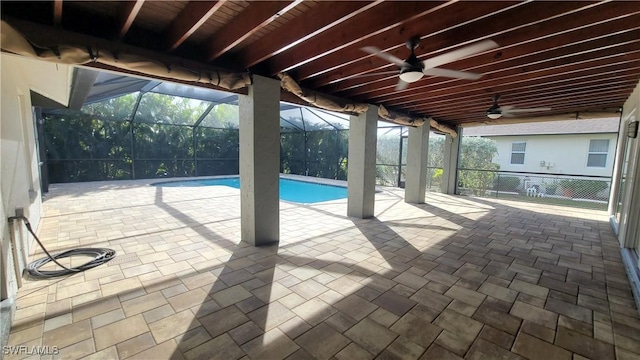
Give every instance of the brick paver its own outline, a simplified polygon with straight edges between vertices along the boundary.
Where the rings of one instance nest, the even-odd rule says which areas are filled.
[[[18,294],[17,310],[9,341],[9,346],[57,345],[61,358],[80,358],[93,355],[99,358],[184,359],[207,358],[238,359],[245,356],[256,359],[303,358],[371,359],[375,357],[404,359],[563,358],[590,358],[605,359],[640,357],[640,321],[620,257],[619,249],[604,212],[428,193],[427,204],[405,205],[402,190],[387,188],[376,194],[376,217],[367,220],[346,218],[346,200],[307,205],[281,202],[281,240],[278,245],[256,248],[240,242],[239,190],[226,187],[149,187],[150,180],[53,185],[44,205],[45,211],[38,233],[51,252],[89,246],[114,248],[119,255],[111,263],[68,278],[43,281],[28,280]]]

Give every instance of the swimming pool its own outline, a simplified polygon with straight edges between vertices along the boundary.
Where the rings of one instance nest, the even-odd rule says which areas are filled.
[[[299,203],[314,203],[333,200],[342,199],[347,197],[347,188],[345,187],[315,183],[282,178],[279,179],[279,192],[281,200]],[[176,181],[155,183],[151,185],[157,186],[170,187],[189,187],[212,186],[227,186],[240,189],[240,181],[239,177],[229,177],[227,178],[211,179]]]

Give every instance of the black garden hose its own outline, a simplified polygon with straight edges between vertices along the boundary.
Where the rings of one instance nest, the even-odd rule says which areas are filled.
[[[17,220],[23,220],[26,227],[47,256],[38,260],[34,261],[27,265],[26,270],[33,277],[43,279],[65,276],[84,271],[96,267],[105,263],[114,258],[116,254],[115,250],[104,248],[81,248],[73,249],[54,255],[50,254],[41,242],[33,230],[30,223],[26,217],[21,216],[19,217],[10,217],[8,221]],[[66,258],[72,256],[94,256],[94,259],[78,267],[67,267],[59,263],[56,259]],[[43,266],[52,261],[63,269],[50,271],[48,270],[38,270]]]

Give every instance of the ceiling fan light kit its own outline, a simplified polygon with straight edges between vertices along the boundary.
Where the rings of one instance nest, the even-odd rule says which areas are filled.
[[[424,75],[424,73],[420,71],[410,69],[406,71],[403,70],[399,76],[401,80],[408,83],[412,83],[417,81],[421,79]]]

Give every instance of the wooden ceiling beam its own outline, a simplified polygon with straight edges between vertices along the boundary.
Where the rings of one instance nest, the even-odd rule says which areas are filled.
[[[504,117],[500,120],[513,119],[515,123],[518,118],[525,118],[529,119],[537,117],[541,117],[547,118],[551,116],[575,113],[586,113],[593,112],[612,111],[619,109],[624,100],[619,97],[614,97],[600,101],[584,100],[580,102],[576,102],[558,107],[552,111],[543,113],[532,113],[514,117]],[[437,116],[432,117],[439,122],[452,126],[463,125],[467,123],[485,122],[490,125],[492,120],[484,114],[469,114],[462,116],[458,116],[445,120],[441,117]]]
[[[596,99],[592,97],[588,96],[573,98],[564,98],[559,100],[550,108],[552,110],[531,112],[532,113],[542,113],[547,114],[553,111],[556,111],[568,106],[576,106],[576,104],[587,104],[590,102],[594,104],[603,102],[612,103],[619,101],[616,106],[622,106],[626,98],[622,92],[609,92]],[[429,114],[435,118],[442,119],[462,119],[466,117],[486,117],[486,110],[489,108],[478,108],[467,111],[458,111],[454,112],[450,111],[434,111]],[[596,109],[587,107],[582,109],[584,111],[592,111]],[[528,115],[530,113],[521,113],[524,115]],[[544,105],[536,106],[537,107],[545,107]]]
[[[585,113],[590,113],[594,112],[603,113],[603,112],[612,113],[619,107],[615,105],[615,101],[610,102],[600,103],[594,109],[596,110],[586,110],[584,106],[576,107],[566,107],[553,112],[542,114],[524,114],[518,117],[501,117],[498,124],[503,124],[511,122],[516,123],[520,122],[520,119],[526,119],[527,122],[534,122],[534,118],[541,118],[541,121],[549,121],[550,117],[562,116],[564,121],[569,119],[567,118],[570,114]],[[470,125],[477,126],[479,122],[488,125],[496,125],[496,123],[485,115],[483,116],[468,116],[454,120],[446,121],[434,117],[434,120],[453,127]]]
[[[574,79],[582,78],[596,74],[615,74],[619,69],[632,68],[640,68],[640,60],[631,61],[609,64],[583,69],[572,73]],[[563,72],[554,75],[541,78],[529,79],[516,82],[524,87],[528,84],[553,83],[559,80],[565,81],[568,79]],[[431,98],[425,98],[421,99],[416,99],[416,103],[424,105],[420,108],[415,108],[415,113],[421,113],[427,115],[432,114],[429,106]],[[490,98],[496,93],[507,94],[510,84],[504,84],[502,89],[485,88],[487,103],[490,103]],[[406,104],[402,105],[398,105],[391,103],[385,103],[384,105],[391,108],[405,108]],[[467,92],[457,93],[457,99],[465,99]],[[453,100],[452,107],[458,107],[457,101]],[[521,107],[529,107],[529,104],[522,104]]]
[[[54,0],[53,7],[53,23],[56,27],[61,25],[62,17],[63,4],[63,0]]]
[[[167,51],[172,51],[176,49],[217,11],[225,4],[226,0],[219,0],[217,1],[190,1],[172,22],[166,32],[166,45]]]
[[[507,9],[503,12],[453,27],[426,37],[416,52],[419,59],[426,59],[460,46],[482,40],[490,39],[495,41],[503,48],[553,34],[558,31],[575,28],[601,20],[613,18],[625,12],[611,7],[607,8],[603,5],[597,6],[591,3],[567,2],[535,3],[522,3],[519,7]],[[373,66],[361,61],[356,64],[337,73],[325,74],[312,80],[307,86],[325,86],[331,84],[341,85],[342,79],[372,71],[397,69],[396,65],[390,65],[382,59],[373,59]],[[491,62],[497,60],[493,56],[497,53],[497,49],[486,54],[483,59]],[[408,54],[407,50],[401,48],[402,52],[395,54],[402,58],[406,58]],[[341,90],[339,86],[332,89],[337,91]],[[473,64],[483,63],[477,60]],[[503,54],[502,58],[509,54]]]
[[[120,2],[118,7],[117,14],[117,39],[122,40],[125,36],[131,27],[141,8],[144,3],[144,0],[138,0],[134,1],[126,1]]]
[[[512,105],[521,108],[529,108],[534,102],[551,104],[555,99],[565,96],[583,96],[588,94],[597,98],[597,95],[610,91],[626,89],[630,86],[637,84],[637,79],[632,79],[628,78],[620,81],[613,81],[610,83],[601,83],[576,90],[572,88],[546,92],[539,91],[532,94],[526,95],[515,93],[511,93],[509,98],[501,98],[499,102],[502,105]],[[413,111],[421,111],[428,108],[429,111],[441,111],[454,107],[462,109],[480,108],[484,108],[488,109],[492,104],[492,99],[480,99],[472,101],[453,102],[446,104],[441,104],[438,106],[427,105],[408,107],[402,107],[406,110]]]
[[[540,93],[535,97],[531,97],[511,98],[511,100],[501,100],[500,104],[505,106],[510,105],[516,106],[519,108],[532,108],[534,103],[545,104],[537,107],[553,107],[556,100],[566,96],[573,96],[577,97],[587,95],[592,96],[595,100],[601,94],[610,91],[626,90],[630,86],[638,83],[628,80],[617,82],[609,86],[604,85],[588,89],[578,92],[573,92],[569,91],[544,94]],[[438,107],[431,107],[424,105],[421,107],[418,106],[413,109],[408,110],[408,112],[419,111],[424,111],[435,112],[446,111],[454,107],[471,111],[473,109],[487,110],[492,105],[492,101],[477,101],[468,103],[453,103],[446,105],[442,105]]]
[[[546,85],[550,86],[558,84],[564,85],[592,79],[602,80],[607,81],[607,78],[621,75],[626,77],[637,78],[640,65],[640,60],[633,63],[615,64],[608,66],[603,66],[596,69],[585,69],[572,73],[573,77],[567,77],[562,74],[558,74],[557,76],[545,77],[543,82],[536,78],[510,83],[506,83],[493,87],[472,89],[460,93],[456,96],[452,97],[448,95],[442,96],[426,96],[423,98],[419,98],[410,103],[399,105],[402,106],[409,106],[420,105],[425,102],[436,103],[440,100],[449,101],[459,101],[467,96],[471,96],[479,94],[484,97],[490,99],[496,94],[510,94],[512,89],[516,89],[532,87],[538,87]],[[624,68],[629,69],[621,73],[620,68]]]
[[[309,62],[323,57],[329,54],[341,51],[352,45],[377,34],[389,31],[402,25],[403,23],[436,11],[441,7],[453,3],[431,2],[404,2],[387,1],[367,11],[352,17],[350,21],[333,27],[309,41],[276,55],[264,62],[272,75],[285,71],[289,71]],[[412,17],[407,14],[414,14]]]
[[[331,83],[333,79],[340,79],[347,74],[356,73],[363,73],[377,68],[381,70],[397,70],[396,66],[364,52],[360,48],[374,44],[377,47],[402,59],[408,58],[409,52],[405,44],[409,37],[416,35],[421,36],[424,40],[416,51],[421,54],[425,47],[429,47],[431,37],[467,23],[471,23],[479,19],[496,14],[500,14],[516,7],[524,7],[525,2],[479,2],[471,6],[463,2],[459,2],[447,6],[425,16],[428,20],[423,17],[404,22],[400,31],[386,32],[377,34],[339,52],[330,54],[300,67],[296,71],[297,79],[302,80],[308,80],[308,86],[318,87]]]
[[[476,71],[485,74],[482,78],[471,83],[467,80],[432,78],[416,83],[417,87],[430,86],[426,83],[437,84],[440,89],[463,84],[473,85],[492,78],[509,76],[515,74],[520,74],[524,71],[528,72],[557,64],[569,64],[587,59],[600,57],[603,52],[609,55],[617,51],[624,52],[627,45],[640,42],[640,27],[630,31],[589,40],[581,39],[578,43],[568,44],[561,46],[551,47],[544,50],[523,55],[504,61],[476,67],[472,69],[466,68],[465,70]],[[386,89],[394,89],[397,77],[370,85],[378,88],[373,91],[367,91],[367,86],[342,92],[346,96],[363,95],[374,98],[382,95],[386,99],[401,98],[411,93],[411,87],[415,90],[416,86],[411,86],[403,91],[397,91],[391,94]],[[638,19],[640,22],[640,14],[637,14]]]
[[[576,45],[612,35],[629,30],[629,24],[639,20],[638,11],[631,13],[619,13],[617,8],[606,8],[596,12],[597,8],[589,8],[580,16],[569,17],[569,19],[559,18],[545,23],[540,31],[540,26],[529,26],[507,33],[495,38],[502,47],[497,50],[455,62],[445,67],[450,67],[476,72],[485,73],[501,69],[507,66],[513,66],[509,62],[518,59],[526,60],[535,55],[547,56],[551,50],[562,50],[564,46]],[[365,88],[369,86],[364,79],[346,79],[326,87],[326,91],[344,91],[359,88]],[[395,86],[398,76],[385,76],[383,77],[373,78],[372,82],[388,81],[387,85]],[[455,81],[449,79],[440,81],[444,83]],[[580,51],[584,51],[586,45],[583,45]],[[426,59],[430,56],[419,56]]]
[[[360,1],[320,2],[310,11],[305,12],[288,23],[286,31],[277,31],[268,34],[250,46],[246,47],[237,53],[236,57],[240,63],[242,68],[249,68],[263,61],[268,58],[287,50],[339,24],[349,20],[355,16],[370,9],[375,6],[380,4],[382,0],[371,2]]]
[[[418,57],[423,59],[446,52],[455,48],[482,40],[491,39],[495,40],[500,34],[541,22],[558,13],[572,13],[587,6],[592,6],[585,3],[567,2],[562,3],[556,2],[548,4],[552,7],[544,6],[540,3],[521,3],[516,7],[510,7],[485,17],[479,17],[473,21],[459,23],[443,31],[430,32],[424,38],[416,52]],[[324,86],[341,82],[343,78],[375,71],[394,70],[398,67],[390,64],[382,59],[376,58],[369,59],[367,55],[355,53],[351,55],[362,59],[367,57],[367,61],[359,61],[354,65],[341,70],[337,73],[328,73],[311,80],[310,86]],[[408,56],[408,50],[396,44],[391,53],[403,59]],[[445,13],[454,16],[454,24],[456,19],[454,14]],[[402,45],[402,40],[398,39],[398,43]],[[521,16],[525,13],[531,16]],[[304,74],[304,68],[299,71]],[[502,46],[503,42],[497,41]]]
[[[500,104],[509,105],[515,105],[521,108],[528,108],[532,102],[541,99],[548,101],[552,101],[555,96],[563,96],[567,94],[579,95],[588,93],[598,95],[598,91],[603,91],[622,88],[627,88],[630,84],[637,83],[637,79],[627,78],[615,80],[612,84],[595,84],[580,91],[573,91],[571,88],[550,92],[546,94],[541,92],[530,95],[530,96],[514,93],[509,98],[500,100]],[[439,111],[443,109],[447,109],[454,107],[469,109],[477,107],[488,109],[492,104],[492,100],[488,97],[485,99],[477,99],[473,101],[443,103],[438,106],[431,106],[424,104],[417,104],[413,106],[403,108],[406,112],[423,111]]]
[[[265,1],[253,2],[239,14],[236,18],[214,34],[204,45],[206,49],[206,55],[205,60],[210,62],[216,59],[270,23],[281,15],[298,5],[303,0],[297,0],[289,1]]]
[[[468,90],[496,86],[509,82],[519,82],[530,79],[539,79],[550,76],[567,74],[567,78],[574,72],[594,67],[603,66],[620,61],[637,60],[640,56],[640,41],[632,43],[594,51],[587,55],[579,54],[550,60],[520,67],[514,67],[508,70],[498,72],[471,83],[460,81],[455,82],[450,86],[446,87],[441,84],[426,84],[413,87],[413,92],[405,92],[395,95],[390,95],[384,91],[377,91],[366,96],[366,98],[376,102],[391,102],[396,104],[405,103],[412,100],[416,95],[424,91],[428,91],[434,96],[450,94]],[[345,98],[353,95],[343,94]]]
[[[499,94],[503,97],[511,97],[515,94],[523,94],[534,93],[541,90],[549,90],[578,88],[610,81],[624,79],[638,79],[640,76],[640,67],[621,70],[615,69],[614,71],[583,76],[568,79],[564,79],[542,83],[531,82],[518,84],[514,86],[495,88],[489,89],[494,92],[490,95],[487,89],[484,88],[466,92],[463,97],[464,101],[470,101],[478,99],[484,100],[491,99],[494,94]],[[408,103],[405,106],[410,109],[416,105],[420,105],[423,101],[428,101],[431,106],[437,106],[444,103],[459,102],[460,98],[454,95],[435,98],[425,94],[424,98],[419,101]]]
[[[420,109],[424,109],[427,105],[430,99],[422,98],[424,99],[417,99],[415,103],[409,104],[402,104],[386,103],[385,105],[389,106],[403,108],[408,107],[415,109],[416,107],[420,107],[420,104],[426,104]],[[547,80],[553,81],[557,79],[566,79],[561,72],[560,74],[553,75],[539,79],[530,79],[517,85],[524,84],[525,82],[536,83],[543,83]],[[486,95],[489,100],[495,94],[508,94],[510,87],[507,86],[505,91],[495,91],[491,88],[486,89]],[[587,69],[577,73],[575,75],[579,75],[598,72],[597,71],[601,69]],[[640,66],[640,61],[635,60],[634,64],[624,64],[627,65],[636,67]],[[456,106],[458,101],[455,99],[450,102],[450,105]],[[465,94],[461,94],[457,99],[463,99]],[[612,68],[616,68],[616,64],[609,67]],[[550,104],[550,106],[554,104]]]
[[[576,106],[565,106],[554,111],[543,114],[522,114],[522,116],[514,117],[506,117],[500,118],[500,124],[503,124],[511,119],[515,123],[519,122],[519,119],[525,118],[529,122],[535,122],[531,119],[539,118],[543,121],[549,121],[549,117],[560,116],[565,116],[567,121],[570,114],[574,116],[581,113],[606,112],[613,114],[619,109],[618,100],[617,99],[607,101],[587,104],[588,103],[580,104]],[[445,121],[438,119],[439,122],[452,126],[464,126],[470,124],[484,123],[487,125],[492,125],[493,120],[488,118],[486,115],[470,115],[453,120]]]
[[[547,103],[543,102],[536,102],[521,108],[547,107],[551,107],[551,110],[547,111],[539,111],[546,113],[568,105],[574,105],[583,102],[591,101],[595,103],[600,102],[611,102],[616,99],[620,99],[619,107],[624,103],[625,97],[629,93],[620,89],[603,92],[600,96],[593,98],[595,97],[590,94],[575,96],[569,95],[556,98],[551,106]],[[477,107],[479,108],[465,110],[457,108],[446,110],[431,111],[430,114],[435,117],[437,116],[449,118],[462,118],[466,116],[486,116],[486,111],[489,107]]]

